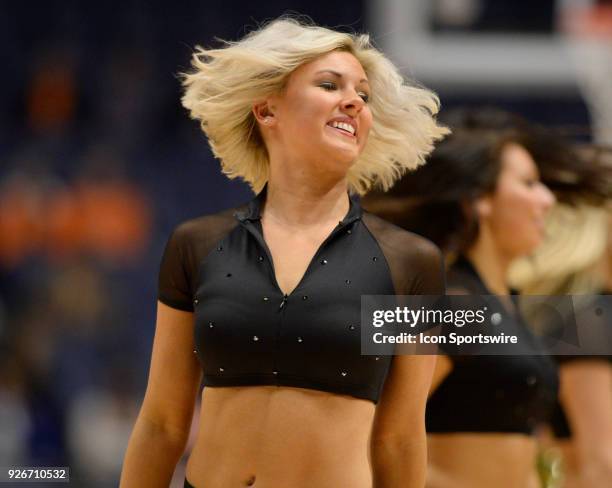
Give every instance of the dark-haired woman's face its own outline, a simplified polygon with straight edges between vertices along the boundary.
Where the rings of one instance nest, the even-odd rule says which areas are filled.
[[[546,186],[540,181],[538,169],[532,157],[524,147],[514,143],[510,143],[503,148],[501,154],[501,168],[495,191],[485,199],[485,212],[481,214],[481,224],[489,226],[496,243],[505,255],[513,258],[531,253],[542,242],[544,235],[545,216],[555,201],[554,196]]]

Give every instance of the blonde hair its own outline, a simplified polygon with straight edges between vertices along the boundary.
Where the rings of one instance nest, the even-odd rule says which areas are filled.
[[[299,66],[327,53],[338,50],[353,54],[366,72],[372,92],[369,104],[374,119],[366,147],[348,172],[349,191],[363,194],[375,185],[386,190],[408,170],[418,167],[432,150],[434,142],[449,132],[446,128],[438,125],[435,118],[439,108],[439,99],[433,92],[406,82],[395,66],[379,51],[373,47],[368,36],[343,33],[284,17],[273,21],[236,42],[224,41],[224,47],[217,49],[207,49],[197,46],[192,58],[193,71],[182,75],[185,92],[181,103],[189,110],[191,118],[199,121],[214,154],[221,162],[222,171],[230,178],[240,177],[247,181],[255,192],[259,192],[268,180],[269,161],[268,154],[252,111],[254,102],[281,92],[289,75]]]
[[[524,294],[537,295],[574,294],[595,293],[603,283],[601,260],[605,254],[608,241],[608,212],[605,207],[595,207],[585,204],[574,207],[558,203],[551,211],[546,220],[546,240],[531,257],[518,260],[513,263],[509,271],[509,282]]]

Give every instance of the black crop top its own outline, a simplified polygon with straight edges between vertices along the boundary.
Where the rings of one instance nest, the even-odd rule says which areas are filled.
[[[460,432],[532,433],[536,426],[549,420],[557,397],[558,379],[554,361],[547,355],[469,356],[449,355],[454,367],[428,400],[426,415],[428,432],[437,433]],[[447,277],[448,289],[471,295],[492,295],[468,260],[461,257],[449,271]],[[521,347],[525,347],[537,354],[542,352],[543,348],[518,315],[514,318],[506,313],[505,331],[518,336]],[[498,301],[499,312],[503,312],[503,306]]]
[[[195,313],[195,346],[204,371],[204,385],[214,387],[256,385],[270,385],[300,387],[348,395],[377,402],[392,358],[360,355],[360,318],[361,294],[444,294],[444,276],[440,252],[434,244],[368,213],[363,213],[358,202],[351,197],[349,212],[318,249],[297,287],[288,295],[283,294],[277,284],[270,253],[262,235],[260,210],[266,194],[265,189],[248,206],[190,220],[178,226],[167,243],[160,269],[158,299],[166,305]]]

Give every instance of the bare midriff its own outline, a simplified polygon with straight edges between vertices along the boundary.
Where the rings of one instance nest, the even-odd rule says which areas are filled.
[[[288,387],[256,386],[242,387],[205,388],[203,392],[198,435],[187,465],[187,479],[197,488],[255,487],[260,488],[290,487],[295,488],[336,488],[340,487],[371,488],[372,480],[368,453],[369,439],[375,408],[372,401],[312,390]]]
[[[428,475],[427,488],[539,488],[536,466],[537,444],[533,437],[522,434],[492,433],[444,433],[444,434],[428,434]]]

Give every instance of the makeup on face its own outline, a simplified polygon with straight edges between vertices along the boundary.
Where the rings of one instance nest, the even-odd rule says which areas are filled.
[[[283,141],[290,144],[292,151],[298,151],[308,158],[315,154],[321,159],[340,161],[350,164],[357,159],[365,146],[372,123],[372,115],[367,103],[370,96],[370,88],[364,69],[356,58],[348,52],[334,51],[318,58],[296,69],[289,78],[283,94],[275,102],[278,121],[278,130]]]
[[[507,250],[511,254],[518,256],[532,252],[541,242],[544,237],[545,219],[547,213],[554,203],[555,199],[550,191],[540,180],[538,169],[533,159],[526,149],[517,144],[509,144],[502,150],[501,159],[502,167],[495,192],[492,196],[492,204],[491,221],[499,241]]]

